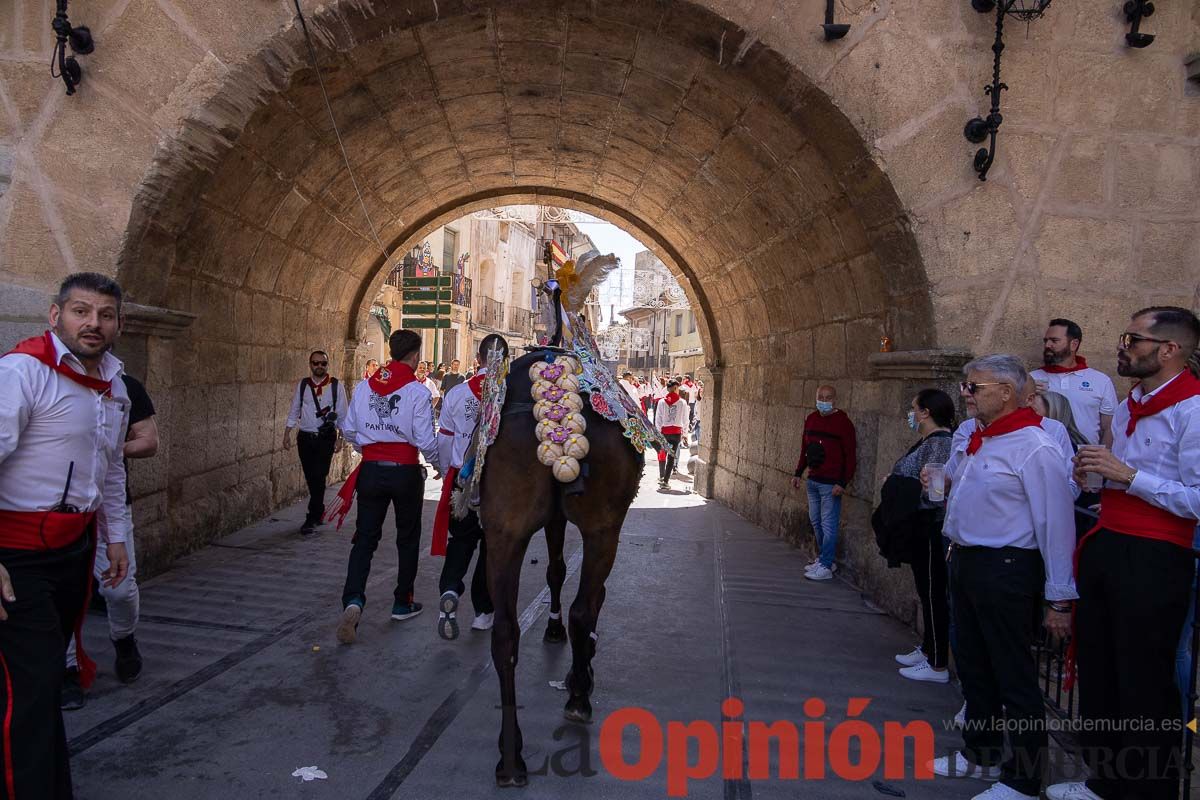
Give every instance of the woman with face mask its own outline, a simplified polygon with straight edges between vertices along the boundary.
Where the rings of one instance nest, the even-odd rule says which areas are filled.
[[[921,437],[895,464],[884,486],[883,501],[872,519],[882,552],[893,567],[907,561],[911,566],[922,609],[924,635],[922,643],[911,652],[894,657],[901,666],[900,675],[911,680],[945,683],[949,680],[947,665],[949,653],[949,612],[947,598],[947,568],[941,533],[945,512],[945,499],[922,489],[919,475],[926,465],[944,465],[950,456],[955,406],[949,395],[937,389],[925,389],[914,397],[903,424]]]

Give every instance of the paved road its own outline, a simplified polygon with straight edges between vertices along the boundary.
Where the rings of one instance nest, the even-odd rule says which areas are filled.
[[[88,706],[67,717],[78,793],[82,799],[295,798],[454,800],[489,796],[643,798],[667,797],[666,766],[639,782],[620,781],[605,770],[598,752],[603,718],[622,706],[647,708],[662,721],[720,721],[720,702],[731,694],[745,701],[745,720],[825,722],[828,735],[845,716],[849,697],[872,698],[862,717],[881,731],[884,721],[929,720],[941,753],[959,740],[943,728],[962,700],[956,688],[909,682],[897,677],[891,655],[912,649],[913,632],[865,604],[853,588],[838,581],[818,584],[803,580],[804,555],[724,508],[692,494],[655,492],[652,464],[628,519],[600,621],[593,725],[569,726],[560,715],[565,696],[548,683],[565,677],[570,650],[540,641],[546,618],[544,539],[536,536],[526,560],[519,606],[529,633],[522,642],[518,689],[527,760],[532,770],[548,765],[523,793],[494,788],[499,694],[486,635],[466,630],[456,643],[437,638],[433,609],[441,560],[423,556],[416,593],[428,608],[422,616],[399,624],[388,619],[395,548],[380,546],[358,644],[338,647],[333,634],[350,534],[327,529],[307,540],[295,534],[304,508],[290,507],[185,559],[143,587],[143,617],[139,637],[146,661],[144,678],[128,688],[115,682],[103,619],[88,618],[88,640],[103,669]],[[724,781],[718,776],[687,784],[692,798],[886,798],[866,782],[791,780]],[[887,779],[911,798],[969,798],[986,786],[974,781],[932,782]],[[569,532],[567,602],[574,596],[580,539]],[[439,485],[431,482],[426,495],[425,552]],[[329,778],[305,783],[291,773],[304,765],[320,767]],[[826,714],[807,714],[803,703],[812,697],[825,701]],[[625,757],[633,761],[637,736],[625,737]],[[594,776],[578,775],[583,749]]]

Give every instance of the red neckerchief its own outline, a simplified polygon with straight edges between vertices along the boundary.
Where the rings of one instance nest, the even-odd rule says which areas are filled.
[[[380,368],[368,381],[370,387],[373,392],[382,396],[390,395],[412,382],[416,380],[414,369],[406,364],[393,360],[384,367]]]
[[[1139,403],[1134,400],[1132,390],[1126,401],[1130,416],[1126,431],[1127,436],[1133,436],[1138,421],[1142,418],[1154,415],[1178,403],[1195,396],[1200,396],[1200,380],[1187,368],[1147,400]]]
[[[673,405],[680,400],[680,396],[676,393],[669,393],[663,398],[668,405]]]
[[[1005,415],[989,424],[984,428],[977,426],[975,430],[971,435],[967,449],[969,455],[976,453],[982,446],[984,438],[1007,434],[1026,427],[1040,426],[1042,418],[1029,407],[1023,407]]]
[[[103,396],[111,396],[111,382],[95,378],[75,370],[58,360],[55,347],[49,330],[44,335],[27,339],[18,343],[8,354],[23,354],[32,356],[53,370],[87,388],[97,391]]]
[[[486,378],[486,372],[478,372],[469,379],[467,383],[471,391],[478,401],[482,399],[482,389],[483,383]]]
[[[1044,372],[1052,374],[1058,374],[1069,373],[1083,370],[1088,368],[1087,363],[1085,358],[1081,356],[1076,356],[1076,365],[1072,367],[1066,367],[1059,365],[1049,365],[1042,368]]]
[[[315,383],[310,376],[308,380],[309,384],[314,388],[317,396],[320,397],[323,393],[323,388],[331,381],[331,376],[327,374],[321,383]]]

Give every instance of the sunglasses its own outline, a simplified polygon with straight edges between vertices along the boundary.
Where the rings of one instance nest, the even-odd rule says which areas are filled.
[[[967,393],[971,395],[975,395],[980,387],[989,386],[1009,385],[1002,382],[982,382],[964,381],[960,383],[960,391]]]
[[[1170,343],[1171,340],[1149,337],[1126,332],[1120,335],[1119,340],[1119,346],[1121,350],[1128,350],[1134,345],[1139,342],[1146,341],[1158,343]]]
[[[309,364],[314,367],[324,367],[328,365],[328,361],[314,361]]]

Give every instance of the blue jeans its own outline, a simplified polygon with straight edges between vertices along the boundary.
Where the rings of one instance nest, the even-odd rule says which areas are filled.
[[[812,525],[819,554],[820,563],[827,568],[831,568],[835,560],[841,509],[841,497],[833,495],[834,484],[822,484],[809,479],[806,483],[808,496],[810,521]]]
[[[1192,589],[1192,598],[1188,605],[1187,615],[1177,652],[1176,665],[1177,681],[1183,706],[1183,720],[1188,720],[1190,702],[1189,695],[1191,691],[1190,683],[1192,662],[1191,657],[1191,649],[1195,604],[1195,594],[1197,590],[1197,582],[1194,578]],[[1197,526],[1192,547],[1200,548],[1200,526]]]

